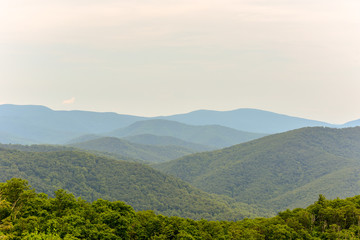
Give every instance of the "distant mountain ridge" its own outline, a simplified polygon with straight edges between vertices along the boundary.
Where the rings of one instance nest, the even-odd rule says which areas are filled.
[[[304,127],[322,126],[329,127],[340,127],[340,126],[318,121],[310,120],[302,118],[285,115],[262,110],[244,108],[228,111],[199,110],[184,114],[180,114],[164,117],[164,119],[171,120],[193,125],[210,125],[215,124],[225,126],[243,131],[251,132],[272,134],[287,131]]]
[[[4,105],[0,105],[0,132],[6,133],[8,137],[12,136],[16,137],[12,143],[25,143],[19,139],[26,139],[26,143],[44,143],[55,144],[64,143],[69,140],[79,136],[84,135],[89,133],[96,134],[113,130],[120,127],[124,127],[136,121],[145,119],[141,117],[111,113],[101,113],[85,111],[55,111],[43,106],[25,105],[14,105],[6,104]]]
[[[212,125],[196,126],[185,124],[179,122],[162,119],[153,119],[149,120],[145,120],[136,122],[127,127],[116,130],[107,134],[107,135],[117,137],[119,138],[143,134],[150,134],[164,136],[175,137],[185,141],[190,141],[199,144],[221,148],[248,141],[265,136],[267,134],[261,134],[245,132],[218,125]]]
[[[138,121],[154,119],[160,119],[180,122],[184,124],[201,126],[208,125],[217,125],[251,133],[271,134],[311,126],[321,126],[341,128],[344,127],[351,127],[360,125],[360,119],[352,121],[342,125],[334,125],[323,122],[288,116],[267,111],[252,109],[240,109],[229,111],[222,111],[200,110],[184,114],[180,114],[169,116],[162,116],[153,118],[112,113],[107,113],[84,111],[55,111],[43,106],[31,105],[18,105],[4,104],[0,106],[0,142],[5,143],[34,144],[63,144],[75,138],[90,134],[101,135],[118,129],[127,127]]]

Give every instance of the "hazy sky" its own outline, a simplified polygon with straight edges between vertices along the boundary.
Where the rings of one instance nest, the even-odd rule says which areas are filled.
[[[228,110],[240,108],[255,108],[335,123],[340,123],[360,118],[360,0],[352,0],[96,0],[0,0],[0,103],[44,105],[54,109],[76,109],[149,116],[181,113],[199,109]]]

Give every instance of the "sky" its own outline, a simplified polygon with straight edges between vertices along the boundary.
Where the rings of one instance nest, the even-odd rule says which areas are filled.
[[[202,109],[226,111],[241,108],[253,108],[333,123],[342,123],[360,118],[360,0],[137,0],[0,0],[0,104],[43,105],[56,110],[85,110],[147,116],[168,115]]]

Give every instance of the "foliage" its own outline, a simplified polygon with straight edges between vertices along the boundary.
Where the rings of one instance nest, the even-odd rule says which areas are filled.
[[[162,146],[181,146],[186,148],[191,149],[197,152],[202,152],[207,151],[214,150],[217,148],[194,143],[193,142],[185,141],[175,137],[165,136],[161,136],[149,134],[141,134],[139,135],[134,135],[122,138],[124,139],[131,142],[141,144],[151,145]]]
[[[317,128],[305,128],[269,136],[249,142],[216,151],[194,154],[172,161],[152,166],[166,173],[178,177],[207,192],[225,195],[234,198],[238,201],[250,204],[257,204],[261,206],[279,211],[288,208],[303,207],[314,201],[314,196],[323,193],[332,198],[337,197],[348,197],[360,193],[359,176],[360,167],[358,163],[360,159],[360,127],[343,129]]]
[[[38,190],[52,196],[55,189],[64,189],[88,201],[94,201],[100,198],[111,200],[120,200],[132,205],[137,210],[146,210],[151,209],[159,213],[170,216],[174,215],[196,219],[225,219],[232,220],[263,215],[271,215],[266,211],[255,208],[246,204],[236,203],[231,199],[225,197],[213,195],[201,191],[178,179],[166,175],[143,164],[114,160],[79,151],[65,151],[37,152],[0,149],[0,181],[5,181],[13,177],[26,178]]]
[[[71,146],[81,149],[92,151],[104,152],[112,154],[116,154],[130,158],[138,159],[149,162],[162,162],[178,158],[196,152],[196,150],[180,146],[173,145],[167,146],[146,145],[142,144],[133,143],[122,139],[111,137],[103,137],[83,142],[71,144]]]
[[[156,214],[151,210],[135,212],[131,206],[119,201],[112,202],[100,199],[91,203],[75,197],[63,190],[57,190],[53,198],[49,197],[43,193],[36,194],[28,185],[26,180],[15,178],[0,184],[0,239],[18,239],[37,240],[50,239],[57,240],[62,239],[66,240],[87,239],[127,239],[131,240],[150,239],[203,239],[207,240],[216,239],[232,240],[251,239],[267,240],[290,239],[360,239],[360,195],[342,200],[341,199],[327,200],[322,194],[315,203],[304,209],[299,208],[280,212],[277,216],[270,218],[245,219],[238,221],[219,221],[195,220],[173,216],[169,217]],[[19,203],[16,207],[11,207]]]

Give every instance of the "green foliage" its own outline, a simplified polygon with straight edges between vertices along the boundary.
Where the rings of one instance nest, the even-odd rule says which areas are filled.
[[[238,201],[250,204],[256,204],[266,208],[278,211],[288,208],[303,207],[314,201],[314,196],[323,193],[332,198],[352,196],[360,192],[360,178],[358,173],[360,169],[358,163],[360,159],[360,127],[343,129],[318,128],[306,128],[269,136],[256,140],[220,150],[190,155],[174,161],[154,165],[152,166],[168,174],[178,177],[207,192],[225,195],[234,198]]]
[[[28,195],[27,200],[23,202],[22,208],[17,211],[19,218],[10,218],[3,215],[0,216],[0,239],[50,240],[103,239],[126,239],[130,240],[167,239],[210,240],[214,239],[233,240],[247,240],[312,239],[360,239],[360,196],[344,199],[327,200],[324,196],[319,195],[319,200],[305,209],[286,210],[271,218],[246,219],[238,221],[219,221],[195,220],[177,217],[168,217],[156,214],[152,211],[144,211],[136,212],[128,205],[119,201],[112,202],[100,199],[92,203],[87,202],[70,194],[63,190],[57,190],[53,199],[44,194],[26,194],[30,191],[34,193],[23,179],[12,179],[0,185],[2,200],[10,203],[21,196]],[[16,189],[15,195],[4,194],[10,189]],[[1,204],[0,211],[9,210],[7,205]],[[15,209],[10,209],[9,215],[14,215]]]
[[[181,146],[172,145],[168,146],[147,145],[134,143],[122,139],[110,137],[103,137],[83,142],[71,144],[71,146],[81,149],[92,151],[103,152],[111,154],[116,154],[130,158],[139,159],[148,162],[162,162],[167,161],[181,157],[196,152],[195,150]]]
[[[134,135],[122,138],[124,139],[131,142],[135,143],[148,145],[165,146],[180,146],[193,150],[197,152],[202,152],[207,151],[214,150],[217,148],[194,143],[193,142],[185,141],[175,137],[165,136],[161,136],[149,134],[142,134],[138,135]]]
[[[143,164],[118,161],[78,151],[61,151],[37,152],[0,149],[0,181],[5,181],[13,177],[26,178],[38,190],[52,196],[57,189],[64,189],[88,201],[94,201],[100,198],[111,200],[120,200],[132,205],[137,210],[146,210],[151,209],[159,213],[169,216],[179,216],[197,219],[205,218],[214,220],[221,219],[233,220],[262,215],[272,214],[245,204],[240,204],[229,198],[209,194],[199,190],[180,180],[166,175]],[[0,214],[6,214],[6,207],[5,212]]]

